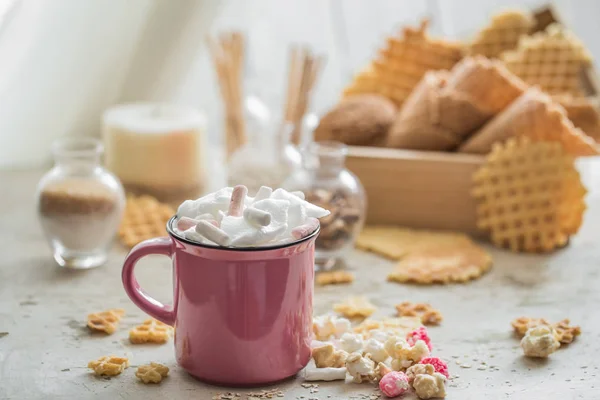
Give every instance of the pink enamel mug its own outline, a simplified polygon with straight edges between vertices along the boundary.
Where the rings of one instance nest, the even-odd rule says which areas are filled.
[[[168,236],[147,240],[134,247],[125,259],[122,272],[123,285],[129,297],[142,310],[158,320],[175,327],[175,348],[177,361],[187,372],[205,382],[222,385],[249,386],[270,383],[293,376],[306,366],[311,356],[313,283],[314,273],[314,245],[319,229],[305,238],[286,244],[269,247],[249,248],[226,248],[195,243],[177,235],[172,228],[175,216],[167,224]],[[166,255],[173,260],[174,305],[165,305],[152,298],[139,285],[134,274],[136,263],[143,257],[152,254]]]

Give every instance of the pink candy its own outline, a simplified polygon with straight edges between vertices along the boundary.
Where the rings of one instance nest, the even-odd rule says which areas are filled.
[[[388,373],[381,379],[379,383],[379,387],[382,393],[386,396],[390,398],[400,396],[409,391],[410,387],[408,380],[408,378],[405,373],[397,371],[393,371]]]
[[[315,218],[307,218],[306,223],[293,229],[291,233],[294,239],[300,239],[308,236],[316,230],[319,225],[319,220]]]
[[[237,185],[239,186],[235,186],[232,193],[228,211],[228,215],[233,216],[242,216],[243,211],[244,201],[248,192],[248,188],[242,185]]]
[[[414,346],[417,341],[420,340],[424,341],[431,352],[433,347],[426,327],[423,326],[419,328],[408,333],[406,337],[406,340],[409,345]]]
[[[427,357],[422,359],[419,363],[420,364],[429,364],[433,366],[436,372],[440,373],[449,379],[450,377],[447,364],[444,361],[437,357]]]

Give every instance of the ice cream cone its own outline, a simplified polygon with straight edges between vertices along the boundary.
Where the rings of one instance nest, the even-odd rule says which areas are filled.
[[[494,143],[506,141],[509,137],[520,136],[525,136],[538,141],[555,141],[560,142],[568,153],[576,156],[593,155],[598,154],[598,149],[593,139],[587,136],[569,120],[563,107],[556,103],[547,95],[536,88],[530,88],[522,95],[477,132],[459,148],[459,152],[486,154],[490,152]]]

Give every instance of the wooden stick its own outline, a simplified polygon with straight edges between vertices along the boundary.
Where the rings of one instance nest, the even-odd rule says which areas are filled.
[[[207,41],[210,52],[217,75],[224,107],[225,121],[224,127],[227,152],[228,157],[240,146],[246,142],[246,136],[243,106],[242,80],[243,74],[244,44],[243,35],[239,32],[227,32],[222,34],[216,39],[208,36]]]

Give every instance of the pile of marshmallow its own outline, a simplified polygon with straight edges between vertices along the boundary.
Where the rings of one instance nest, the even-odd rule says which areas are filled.
[[[398,332],[380,329],[368,330],[362,333],[355,332],[347,319],[329,315],[314,318],[313,323],[314,340],[312,346],[312,362],[304,369],[304,378],[308,381],[322,381],[345,380],[348,374],[354,383],[370,382],[379,383],[379,387],[384,395],[391,398],[401,396],[413,390],[420,399],[441,398],[446,396],[445,385],[449,375],[447,363],[436,357],[430,357],[432,346],[426,327],[422,326],[402,336]]]
[[[269,246],[288,243],[307,237],[319,227],[319,218],[329,215],[329,211],[305,201],[303,192],[289,192],[283,189],[274,190],[263,185],[254,197],[248,196],[248,189],[241,184],[233,188],[228,187],[195,200],[186,200],[178,207],[175,232],[189,240],[200,243],[228,247],[246,247]]]

